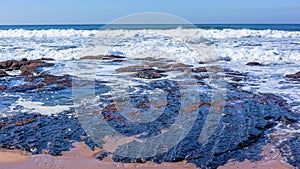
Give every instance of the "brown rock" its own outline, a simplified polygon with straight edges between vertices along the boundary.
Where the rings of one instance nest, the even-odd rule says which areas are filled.
[[[148,63],[147,66],[152,67],[157,67],[159,70],[164,71],[182,71],[182,72],[186,70],[188,67],[189,66],[182,63],[166,64],[160,62],[156,62],[154,63]]]
[[[192,69],[192,72],[197,72],[198,73],[203,72],[207,72],[207,69],[204,67],[200,67]]]
[[[33,75],[34,71],[27,65],[25,65],[20,68],[21,72],[21,74],[19,75],[24,76]]]
[[[24,76],[33,75],[33,74],[36,70],[38,68],[45,67],[49,67],[55,65],[52,63],[47,63],[43,61],[39,60],[33,60],[35,61],[31,61],[27,63],[29,64],[23,65],[22,66],[20,69],[22,73],[21,72],[21,76]]]
[[[16,70],[20,70],[22,71],[21,75],[25,76],[26,75],[32,75],[35,71],[37,68],[44,67],[52,66],[55,64],[51,63],[47,63],[43,60],[51,60],[53,59],[45,58],[34,60],[28,60],[25,58],[24,58],[19,61],[15,60],[9,60],[2,62],[0,62],[0,69],[4,69],[7,71]]]
[[[286,75],[285,77],[291,79],[299,79],[300,77],[300,72],[296,72],[298,73]]]
[[[140,71],[137,73],[133,75],[135,77],[147,79],[155,79],[160,78],[164,76],[165,76],[167,75],[160,74],[158,70],[150,69],[147,69]]]
[[[0,123],[0,128],[4,127],[5,125],[5,123]]]
[[[0,89],[3,93],[7,88],[7,86],[5,85],[1,85],[0,88]]]
[[[22,119],[18,119],[15,123],[16,126],[23,126],[33,122],[34,120],[33,119],[29,119],[24,121]]]
[[[0,62],[0,69],[8,69],[14,62],[18,62],[15,60],[7,60],[9,61]]]
[[[32,76],[25,78],[26,83],[27,82],[31,82],[34,84],[32,84],[35,88],[39,88],[50,85],[56,84],[60,86],[71,87],[72,85],[69,75],[57,76],[46,74],[42,74],[38,76]],[[38,80],[38,82],[40,83],[36,84],[37,79],[41,79],[40,81]]]

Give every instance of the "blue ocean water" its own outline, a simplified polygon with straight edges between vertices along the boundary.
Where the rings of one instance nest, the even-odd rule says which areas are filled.
[[[268,29],[272,30],[295,31],[300,31],[300,24],[194,24],[193,26],[189,25],[166,24],[142,24],[138,25],[132,24],[112,25],[98,24],[69,24],[71,25],[65,24],[67,25],[0,25],[0,30],[18,29],[31,30],[42,30],[59,29],[63,29],[86,30],[95,30],[103,28],[103,27],[111,29],[166,29],[171,29],[179,27],[190,28],[212,29],[216,29],[220,30],[225,29],[243,29],[264,30]]]

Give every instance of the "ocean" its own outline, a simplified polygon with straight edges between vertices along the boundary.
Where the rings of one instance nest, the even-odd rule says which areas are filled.
[[[206,62],[220,65],[224,69],[229,68],[241,72],[249,73],[249,76],[253,77],[251,81],[246,81],[243,89],[258,92],[265,92],[278,94],[287,99],[294,109],[298,110],[300,103],[300,89],[296,83],[285,80],[284,75],[299,72],[300,56],[300,25],[294,24],[284,25],[286,24],[239,24],[181,25],[111,25],[108,26],[99,24],[97,25],[0,25],[0,60],[3,61],[11,59],[15,59],[19,60],[23,58],[32,59],[43,58],[52,58],[59,62],[57,69],[53,69],[52,73],[57,74],[72,73],[73,69],[73,61],[85,55],[101,55],[112,54],[135,58],[136,57],[162,57],[158,51],[162,51],[170,57],[181,63],[189,64],[193,65],[199,62]],[[254,67],[244,66],[248,62],[259,62],[264,66]],[[199,49],[210,50],[211,54],[199,54]],[[173,41],[176,38],[182,40],[183,45]],[[98,51],[90,50],[96,45]],[[190,47],[197,49],[193,51]]]

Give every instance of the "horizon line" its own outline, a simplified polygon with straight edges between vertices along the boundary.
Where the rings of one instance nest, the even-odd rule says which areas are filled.
[[[161,23],[157,24],[136,24],[132,23],[124,24],[116,24],[98,23],[3,23],[5,24],[0,23],[0,26],[39,26],[64,25],[102,25],[191,25],[189,24],[175,24],[177,23],[171,24],[168,23],[166,24]],[[245,23],[224,23],[218,22],[220,23],[214,22],[210,23],[192,23],[190,24],[197,25],[300,25],[300,23],[257,23],[253,22]]]

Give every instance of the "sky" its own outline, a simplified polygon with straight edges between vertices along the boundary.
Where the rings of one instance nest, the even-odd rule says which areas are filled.
[[[135,13],[146,12],[160,12],[167,13],[181,17],[195,24],[208,24],[217,23],[221,24],[240,23],[273,23],[277,24],[281,23],[300,24],[300,0],[212,0],[127,0],[108,0],[104,1],[98,0],[0,0],[0,25],[15,24],[106,24],[120,17]]]

